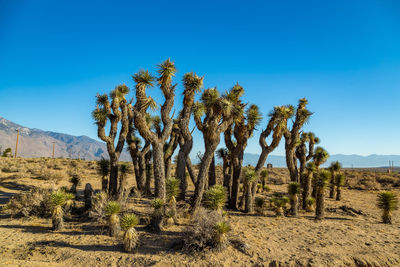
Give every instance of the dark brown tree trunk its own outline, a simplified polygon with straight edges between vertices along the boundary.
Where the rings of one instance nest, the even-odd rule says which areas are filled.
[[[232,177],[231,172],[231,165],[227,159],[224,159],[223,162],[223,185],[225,188],[227,192],[228,202],[230,202],[231,196]]]
[[[337,186],[336,191],[336,200],[339,201],[341,200],[341,186]]]
[[[329,197],[332,198],[334,198],[335,192],[335,186],[334,181],[335,173],[333,172],[331,172],[330,187]]]
[[[145,189],[145,170],[146,166],[144,154],[138,158],[138,171],[137,173],[138,177],[136,178],[137,184],[137,186],[140,192],[143,193]]]
[[[316,191],[316,215],[315,219],[320,220],[322,220],[323,219],[325,215],[324,204],[324,189],[319,187],[318,187]]]
[[[213,154],[212,159],[209,169],[208,174],[208,188],[210,188],[215,185],[216,185],[217,181],[216,180],[216,172],[215,161],[215,157]]]
[[[195,190],[192,202],[192,213],[195,213],[201,205],[202,198],[204,193],[207,175],[213,156],[219,142],[219,139],[218,142],[212,143],[207,142],[209,141],[205,141],[205,152],[202,159],[199,170],[198,177],[196,183]]]
[[[152,152],[150,150],[146,155],[145,157],[146,161],[146,178],[145,189],[145,193],[147,196],[151,196],[152,195],[151,188],[151,181],[153,176],[152,173],[152,166],[150,162],[152,156]]]
[[[242,157],[234,157],[232,160],[233,173],[232,178],[232,182],[231,197],[229,207],[231,209],[236,210],[238,209],[239,191],[241,173],[242,165]]]
[[[307,198],[311,197],[310,196],[311,182],[311,175],[313,174],[304,174],[303,183],[302,200],[302,209],[305,210],[306,210],[307,206]]]
[[[297,161],[296,163],[295,151],[293,148],[287,147],[286,148],[286,161],[290,176],[291,182],[299,182],[298,176]]]
[[[181,147],[179,152],[178,155],[177,170],[176,168],[177,177],[180,181],[180,189],[179,200],[185,200],[186,196],[187,187],[186,168],[186,157],[185,152],[183,147]]]
[[[113,197],[116,197],[118,192],[118,163],[116,159],[111,159],[110,157],[110,174],[108,190],[109,195]]]
[[[165,200],[166,195],[165,188],[165,174],[163,157],[164,155],[163,150],[163,146],[160,142],[159,144],[154,144],[152,145],[153,149],[153,163],[155,190],[155,196],[158,198],[162,198],[160,199]]]

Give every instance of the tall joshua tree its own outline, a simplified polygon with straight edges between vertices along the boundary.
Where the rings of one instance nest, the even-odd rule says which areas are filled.
[[[192,202],[192,212],[194,213],[200,207],[204,192],[206,179],[209,168],[216,149],[220,141],[220,134],[226,131],[233,121],[233,115],[237,112],[230,99],[227,95],[220,96],[220,95],[216,88],[209,88],[202,93],[201,102],[194,103],[193,110],[194,118],[197,128],[202,132],[205,146],[205,151],[201,161],[195,188],[195,191]],[[231,90],[228,94],[235,94],[235,90]],[[237,96],[239,99],[240,95]]]
[[[156,79],[147,71],[142,70],[135,74],[133,78],[136,84],[136,102],[133,108],[134,123],[135,127],[146,141],[150,142],[152,146],[154,176],[155,182],[155,195],[165,201],[165,181],[164,158],[164,152],[163,147],[172,130],[173,122],[170,113],[174,103],[175,89],[176,85],[172,85],[172,79],[176,71],[174,64],[169,59],[158,65],[158,71],[159,77],[157,81],[165,98],[165,102],[161,107],[161,118],[163,126],[163,129],[158,133],[151,130],[146,120],[148,107],[156,107],[154,100],[146,95],[146,87],[152,87]]]
[[[276,106],[269,114],[269,121],[265,130],[262,131],[259,138],[259,143],[262,149],[262,151],[256,166],[255,170],[257,177],[260,176],[263,166],[264,166],[269,154],[278,146],[281,140],[283,135],[286,128],[287,123],[288,119],[292,117],[294,113],[294,107],[291,105],[284,105],[282,106]],[[251,203],[254,205],[255,198],[256,188],[258,180],[252,183],[252,199]],[[271,136],[272,133],[272,139],[270,144],[267,143],[267,138]],[[265,172],[264,175],[268,175]]]
[[[299,173],[300,183],[304,189],[304,182],[302,178],[303,178],[306,171],[306,165],[308,161],[312,160],[312,159],[314,155],[314,146],[320,142],[319,138],[315,136],[315,134],[311,132],[303,132],[301,135],[300,139],[300,143],[297,147],[295,152],[296,156],[300,163],[299,169]],[[308,144],[308,150],[307,147],[307,142]]]
[[[326,162],[329,157],[329,155],[327,151],[323,148],[321,147],[317,147],[315,150],[313,159],[316,171],[317,172],[319,171],[319,167],[324,163]],[[317,186],[315,182],[313,185],[312,197],[316,198],[317,188]],[[313,177],[314,180],[317,177]]]
[[[129,124],[128,133],[126,139],[128,146],[128,150],[131,156],[135,174],[136,184],[138,189],[142,194],[145,190],[145,167],[146,169],[145,162],[145,155],[149,152],[150,148],[150,142],[146,141],[143,147],[141,145],[141,141],[136,135],[136,130],[134,127],[134,119],[133,110],[131,104],[128,104],[128,114]]]
[[[300,99],[296,110],[295,119],[292,126],[291,131],[286,127],[284,131],[285,142],[286,160],[287,166],[290,174],[291,182],[299,182],[299,175],[297,165],[296,156],[295,152],[297,147],[299,144],[300,136],[300,132],[305,122],[309,119],[312,114],[306,107],[308,103],[307,98],[302,98],[304,99]]]
[[[302,197],[302,209],[307,210],[308,204],[309,203],[307,203],[310,196],[311,190],[311,182],[313,178],[312,176],[316,170],[316,168],[315,163],[311,161],[306,164],[305,170],[306,170],[304,174],[303,175],[302,182],[303,180]]]
[[[107,94],[97,95],[97,108],[91,113],[98,127],[98,137],[107,144],[107,148],[110,159],[110,176],[108,189],[110,195],[115,197],[117,195],[118,185],[118,160],[123,149],[128,131],[128,108],[125,96],[129,93],[129,88],[125,85],[119,85],[110,93],[111,103]],[[108,137],[105,133],[105,128],[108,120],[110,123],[110,128]],[[115,147],[115,141],[118,130],[118,125],[121,121],[121,126],[117,143]]]
[[[233,169],[232,186],[230,202],[230,208],[237,209],[239,188],[244,151],[247,146],[248,139],[252,136],[256,127],[260,122],[262,118],[259,109],[257,105],[252,105],[246,110],[245,114],[241,114],[235,119],[234,124],[225,131],[224,135],[225,139],[225,143],[230,152],[232,161],[231,163]],[[252,192],[252,183],[257,179],[249,181],[246,188],[247,191],[245,196],[251,198]],[[251,199],[245,200],[245,209],[248,213],[253,211],[253,207]],[[237,110],[243,110],[244,104],[241,103],[240,99],[233,99],[232,100],[235,104]],[[236,85],[233,90],[241,90],[240,95],[244,92],[243,88],[238,85]],[[236,141],[235,143],[231,140],[232,134]]]
[[[314,182],[316,186],[316,208],[315,219],[317,220],[321,220],[324,218],[325,214],[324,199],[324,195],[325,189],[330,179],[330,172],[329,172],[325,170],[320,170],[316,175]]]
[[[336,173],[337,175],[340,171],[341,169],[341,165],[337,160],[336,162],[332,162],[328,169],[331,173],[330,190],[329,196],[330,198],[334,198],[335,192],[335,187],[336,183],[335,181]]]

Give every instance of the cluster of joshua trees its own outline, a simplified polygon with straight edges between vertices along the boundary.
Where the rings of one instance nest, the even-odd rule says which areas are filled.
[[[267,189],[265,184],[268,174],[264,167],[269,154],[284,140],[287,166],[291,182],[288,188],[289,199],[276,195],[273,202],[279,212],[281,206],[290,201],[289,215],[296,216],[299,209],[309,211],[315,209],[316,219],[322,219],[324,215],[324,193],[329,185],[329,197],[341,200],[341,188],[345,179],[339,162],[335,162],[327,169],[321,168],[329,156],[324,148],[314,146],[320,142],[313,132],[304,132],[303,127],[312,115],[307,106],[308,102],[306,98],[300,99],[297,106],[287,105],[277,106],[268,114],[266,128],[260,132],[259,141],[262,151],[256,167],[242,167],[244,152],[248,141],[262,122],[262,116],[257,105],[242,102],[242,97],[245,91],[241,85],[237,84],[222,94],[215,88],[203,89],[203,78],[194,73],[187,73],[183,75],[182,83],[184,87],[182,108],[179,113],[171,112],[174,105],[176,84],[173,80],[176,73],[176,66],[169,59],[158,65],[157,77],[146,70],[142,70],[133,75],[135,86],[135,96],[128,99],[130,89],[125,85],[120,85],[108,94],[97,95],[97,105],[92,114],[98,128],[98,137],[107,144],[109,159],[102,167],[109,176],[103,175],[102,189],[107,192],[112,199],[122,199],[127,190],[125,186],[126,182],[119,174],[118,160],[126,144],[132,159],[137,188],[141,195],[152,195],[151,182],[154,177],[154,196],[165,204],[167,200],[166,182],[175,176],[179,184],[179,194],[175,197],[180,201],[190,201],[192,214],[196,212],[204,201],[204,194],[206,190],[220,183],[225,189],[227,197],[227,206],[234,210],[240,209],[248,213],[261,209],[264,201],[256,197],[257,189]],[[203,137],[205,151],[200,157],[200,163],[196,172],[189,156],[193,146],[193,130],[188,127],[192,118]],[[147,96],[147,89],[155,86],[159,87],[164,97],[164,102],[158,105],[151,96]],[[216,179],[215,160],[216,155],[223,160],[223,180]],[[189,177],[196,188],[192,197],[187,200],[187,181]],[[171,159],[177,148],[176,172],[172,175]],[[227,148],[217,149],[221,141],[222,135]],[[241,181],[243,185],[243,197],[240,196]]]

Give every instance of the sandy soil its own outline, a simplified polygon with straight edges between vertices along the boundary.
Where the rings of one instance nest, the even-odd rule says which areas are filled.
[[[276,218],[270,210],[265,216],[249,215],[239,212],[228,212],[228,216],[233,228],[231,240],[239,239],[248,244],[248,251],[244,253],[231,246],[220,252],[210,251],[203,253],[189,255],[175,249],[173,245],[182,238],[187,221],[182,220],[179,226],[170,226],[161,234],[148,233],[143,224],[138,226],[137,230],[140,235],[141,245],[134,254],[124,253],[121,249],[121,240],[106,236],[106,228],[102,225],[73,218],[67,222],[64,230],[57,232],[52,231],[50,219],[37,218],[21,219],[12,219],[2,213],[0,220],[0,266],[181,266],[400,266],[400,211],[395,212],[392,226],[380,223],[380,211],[375,207],[377,191],[345,190],[343,194],[343,201],[339,202],[327,199],[326,206],[328,210],[326,219],[320,222],[315,221],[312,213],[301,212],[297,218],[288,217]],[[35,179],[29,172],[4,173],[0,174],[0,203],[4,204],[12,194],[36,186],[49,187],[54,186],[53,182]],[[149,199],[131,198],[127,208],[145,218],[150,212]],[[83,190],[84,184],[89,181],[96,188],[100,188],[100,179],[90,167],[84,169],[85,179],[79,189]],[[347,213],[337,208],[344,205],[362,211],[363,215]],[[271,185],[272,191],[286,192],[286,184],[281,185]],[[65,178],[57,186],[69,184]],[[399,194],[400,190],[394,190]]]

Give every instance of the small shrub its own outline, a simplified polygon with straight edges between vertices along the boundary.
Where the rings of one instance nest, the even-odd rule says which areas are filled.
[[[289,198],[287,197],[273,197],[271,200],[271,202],[273,206],[276,216],[283,216],[288,202],[289,202]]]
[[[382,217],[383,223],[390,224],[392,223],[392,213],[393,211],[398,209],[398,199],[396,195],[393,192],[389,191],[386,191],[379,193],[377,199],[377,205],[382,211]]]
[[[184,250],[190,252],[198,251],[202,251],[208,248],[213,249],[217,249],[222,248],[228,243],[227,234],[231,229],[229,225],[224,219],[221,213],[214,210],[207,210],[201,207],[193,216],[191,223],[185,230],[184,235]]]
[[[122,229],[125,231],[123,241],[124,251],[128,252],[132,252],[137,246],[138,242],[138,237],[136,231],[134,227],[138,224],[138,219],[135,214],[126,214],[121,218],[121,222],[120,224]]]
[[[221,210],[225,203],[226,199],[226,192],[225,188],[221,185],[215,185],[205,193],[204,198],[204,203],[206,207],[212,210]]]
[[[264,198],[260,197],[256,197],[255,200],[255,209],[257,213],[257,214],[262,215],[264,215],[266,207],[265,206],[266,202]]]
[[[121,206],[119,202],[113,201],[108,201],[105,207],[105,215],[106,215],[108,219],[109,233],[110,236],[115,237],[119,234],[119,214],[121,210]]]
[[[105,222],[106,216],[105,211],[105,207],[107,203],[109,198],[107,193],[103,192],[100,192],[92,196],[92,207],[90,211],[89,212],[89,217],[96,220],[101,223]]]
[[[306,211],[309,212],[313,212],[315,209],[315,202],[316,202],[315,198],[311,197],[308,197],[306,200]]]

